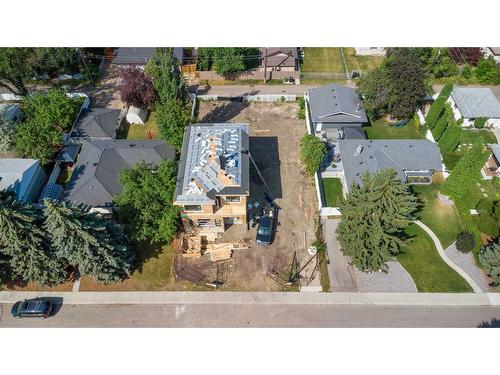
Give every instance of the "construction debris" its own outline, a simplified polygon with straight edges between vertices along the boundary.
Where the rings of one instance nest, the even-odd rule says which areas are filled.
[[[249,249],[248,242],[249,241],[243,240],[232,242],[215,242],[210,236],[192,235],[190,236],[183,236],[176,241],[177,246],[176,253],[180,254],[184,257],[189,258],[199,258],[208,253],[211,261],[214,262],[230,259],[234,250]]]

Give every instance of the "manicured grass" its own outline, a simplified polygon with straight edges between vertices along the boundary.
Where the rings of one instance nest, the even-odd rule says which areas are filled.
[[[128,125],[130,124],[124,124],[118,133],[117,138],[132,140],[140,140],[147,139],[147,132],[151,131],[152,135],[152,139],[160,139],[160,135],[158,127],[156,121],[156,112],[151,112],[146,123],[144,125],[138,124]]]
[[[342,187],[341,180],[338,178],[323,178],[322,180],[324,193],[325,195],[325,199],[327,207],[338,207],[343,200]]]
[[[336,79],[318,78],[301,78],[301,84],[304,85],[325,85],[334,83],[342,85],[344,85],[348,82],[345,79],[341,80]]]
[[[461,223],[455,206],[445,205],[438,200],[438,196],[440,183],[435,182],[430,185],[412,185],[412,189],[417,195],[422,205],[417,215],[421,221],[429,227],[438,237],[442,245],[445,249],[451,245],[455,241],[458,234],[463,231],[463,227]]]
[[[343,48],[344,55],[346,59],[347,65],[350,72],[354,70],[361,70],[364,74],[378,67],[379,67],[385,56],[357,56],[354,48]]]
[[[173,271],[173,251],[171,245],[167,244],[159,245],[152,245],[146,242],[136,243],[137,264],[137,268],[129,278],[119,282],[105,285],[96,281],[89,277],[82,277],[79,291],[140,291],[181,290],[204,290],[206,289],[187,282],[175,282]]]
[[[457,273],[444,262],[437,251],[431,238],[421,228],[414,224],[411,224],[406,231],[408,235],[412,237],[408,245],[403,248],[403,253],[397,256],[397,259],[413,278],[419,292],[472,292],[470,285]]]
[[[493,143],[497,143],[496,137],[492,131],[485,129],[475,130],[477,129],[463,129],[461,136],[460,143],[463,144],[472,144],[481,136],[482,136],[485,144]]]
[[[344,68],[340,52],[340,48],[315,48],[309,47],[304,49],[304,58],[301,67],[301,72],[323,72],[344,73]]]
[[[442,153],[443,162],[448,170],[452,170],[458,162],[465,154],[466,153],[465,149],[460,150],[462,151],[457,151]]]
[[[396,127],[388,123],[383,117],[371,123],[371,126],[364,128],[368,139],[425,139],[425,134],[419,128],[419,124],[414,120],[416,119],[411,119],[405,126],[401,127]]]

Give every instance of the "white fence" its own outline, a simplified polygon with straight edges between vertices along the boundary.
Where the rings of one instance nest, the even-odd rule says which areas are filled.
[[[295,102],[298,97],[294,94],[263,94],[259,95],[248,95],[228,97],[232,99],[240,98],[245,101],[268,102]],[[213,95],[198,95],[197,99],[205,101],[215,101],[219,100],[228,99],[229,98],[225,96]]]

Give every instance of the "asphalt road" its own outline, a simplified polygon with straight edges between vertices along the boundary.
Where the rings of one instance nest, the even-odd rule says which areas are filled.
[[[287,305],[245,305],[241,306],[223,305],[163,305],[159,306],[141,305],[65,305],[50,319],[15,319],[10,316],[10,305],[0,305],[0,327],[476,327],[482,324],[500,327],[500,308],[484,306],[480,307],[441,307],[383,306]]]

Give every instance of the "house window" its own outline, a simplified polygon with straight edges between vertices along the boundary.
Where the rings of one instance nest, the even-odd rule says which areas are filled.
[[[240,196],[226,196],[226,202],[231,203],[239,203],[240,201]]]
[[[184,211],[192,211],[190,212],[197,211],[202,211],[201,205],[185,205],[184,207]]]
[[[211,226],[210,219],[198,219],[197,222],[198,226],[202,227]]]

